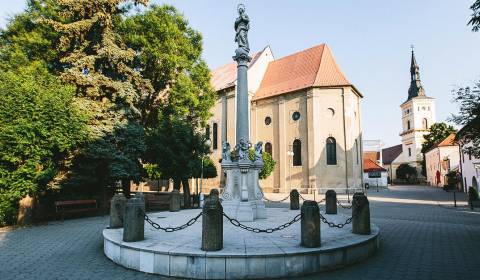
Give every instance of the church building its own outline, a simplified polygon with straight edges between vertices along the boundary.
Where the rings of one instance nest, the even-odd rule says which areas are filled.
[[[325,43],[275,60],[270,46],[254,54],[248,68],[248,84],[250,104],[250,139],[252,143],[264,142],[264,152],[270,153],[276,162],[275,169],[267,179],[259,181],[263,191],[287,193],[292,189],[297,189],[303,193],[324,192],[330,188],[342,193],[358,191],[363,187],[361,107],[362,94],[347,79],[341,71],[335,60],[329,47]],[[220,174],[217,178],[208,180],[207,187],[223,186],[224,180],[219,161],[222,153],[222,143],[226,141],[235,146],[235,121],[236,63],[232,62],[212,71],[212,85],[218,94],[217,102],[212,110],[213,115],[209,121],[208,131],[211,141],[212,159],[216,164]]]
[[[426,96],[425,91],[421,83],[420,76],[419,67],[416,60],[414,51],[412,49],[411,58],[410,74],[411,82],[408,92],[408,96],[406,101],[400,105],[402,120],[402,130],[399,135],[401,136],[402,142],[401,146],[399,145],[384,149],[382,151],[385,155],[383,165],[387,168],[390,178],[396,180],[396,170],[399,165],[403,163],[407,163],[417,168],[417,175],[422,178],[421,171],[421,164],[423,157],[421,151],[424,140],[423,136],[429,133],[429,129],[432,124],[436,122],[435,115],[435,99],[431,97]],[[391,157],[394,153],[394,158]]]

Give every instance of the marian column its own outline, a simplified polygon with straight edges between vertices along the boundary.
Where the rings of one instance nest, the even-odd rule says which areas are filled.
[[[249,53],[250,50],[248,40],[249,22],[249,18],[246,14],[244,4],[239,4],[238,9],[239,15],[235,22],[234,28],[236,32],[235,41],[238,45],[233,58],[237,63],[237,85],[236,100],[237,106],[236,115],[236,142],[235,149],[231,152],[229,143],[225,142],[223,144],[222,164],[221,165],[227,176],[226,181],[225,189],[222,194],[224,211],[227,215],[240,221],[252,221],[258,218],[266,218],[266,210],[262,200],[263,194],[259,185],[259,174],[263,166],[262,151],[262,142],[257,143],[254,148],[254,157],[251,159],[250,152],[252,145],[249,139],[249,109],[247,73],[248,69],[248,64],[251,60]]]

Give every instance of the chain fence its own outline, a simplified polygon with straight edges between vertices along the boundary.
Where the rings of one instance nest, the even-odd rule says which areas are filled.
[[[236,219],[230,217],[222,211],[222,215],[229,220],[230,223],[235,226],[243,229],[249,231],[256,233],[272,233],[276,231],[282,230],[301,220],[301,214],[296,215],[292,220],[277,227],[273,228],[261,229],[248,226],[245,225],[241,223]]]
[[[265,194],[263,197],[263,198],[265,201],[273,203],[279,203],[283,202],[289,198],[290,198],[290,194],[288,195],[284,198],[280,200],[273,200],[266,198]]]
[[[329,226],[329,227],[334,228],[342,228],[347,225],[351,223],[353,219],[353,216],[347,218],[345,222],[337,224],[333,222],[329,221],[320,213],[320,217],[321,221]]]
[[[162,230],[166,232],[174,232],[185,229],[186,228],[193,225],[202,216],[202,212],[201,211],[198,215],[191,219],[186,223],[180,226],[174,227],[163,227],[149,218],[147,214],[142,210],[141,212],[144,217],[145,221],[151,225],[151,226],[157,230]]]

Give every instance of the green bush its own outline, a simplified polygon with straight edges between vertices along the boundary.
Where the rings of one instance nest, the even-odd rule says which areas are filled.
[[[469,187],[468,193],[469,197],[469,201],[476,201],[480,199],[479,196],[479,195],[475,188],[471,187]]]

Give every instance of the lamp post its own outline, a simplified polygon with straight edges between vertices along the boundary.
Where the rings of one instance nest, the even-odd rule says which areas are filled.
[[[293,151],[289,150],[288,152],[287,150],[287,155],[288,155],[290,159],[289,170],[288,168],[289,172],[289,184],[290,190],[289,190],[290,192],[292,188],[291,187],[291,170],[292,160],[294,155]]]
[[[204,158],[206,154],[202,153],[201,156],[201,172],[200,189],[199,200],[200,207],[203,207],[204,198],[203,189],[203,166]],[[207,145],[208,150],[210,149],[211,141],[211,140],[207,138],[205,142],[206,147]]]

